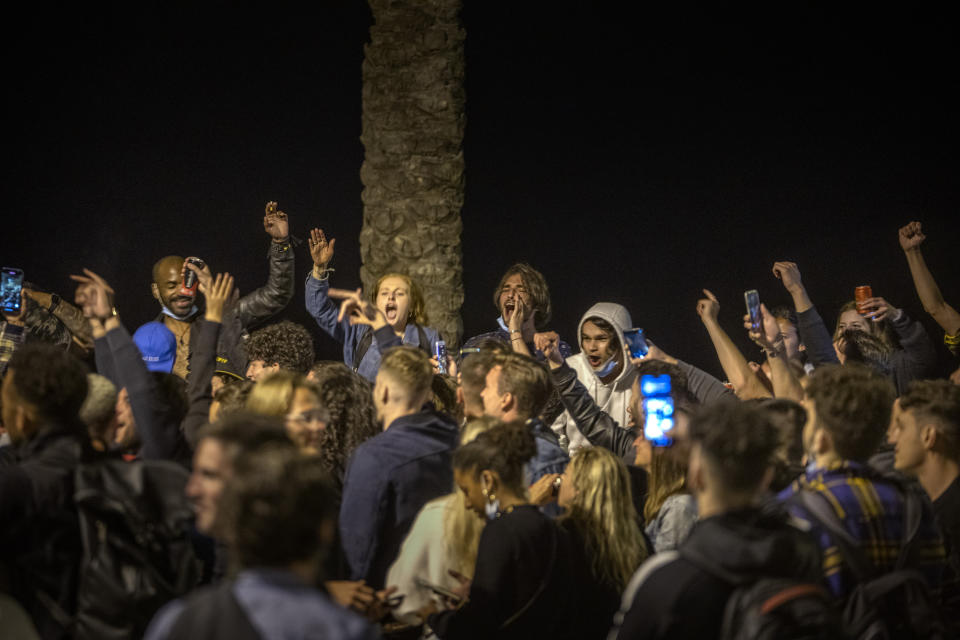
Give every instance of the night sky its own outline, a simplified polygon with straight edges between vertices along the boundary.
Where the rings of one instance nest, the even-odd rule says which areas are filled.
[[[958,38],[945,19],[936,26],[909,27],[905,18],[881,29],[853,19],[843,27],[828,26],[833,15],[793,6],[789,13],[754,16],[761,24],[689,10],[683,15],[625,14],[611,6],[563,11],[555,3],[474,2],[462,13],[467,36],[467,186],[463,238],[466,336],[494,326],[491,292],[504,268],[526,259],[546,274],[553,292],[555,329],[573,344],[579,316],[597,300],[621,302],[665,351],[721,373],[694,308],[702,286],[721,298],[721,321],[752,358],[740,322],[743,289],[757,288],[769,306],[790,300],[769,269],[777,258],[798,261],[811,296],[831,327],[838,308],[860,283],[924,320],[937,343],[943,334],[922,312],[897,240],[898,226],[919,218],[928,237],[923,251],[948,300],[960,305],[960,271],[956,267],[958,190]],[[364,2],[316,2],[308,16],[273,4],[241,11],[225,3],[203,3],[200,8],[157,3],[66,15],[36,6],[3,45],[8,104],[4,218],[0,262],[25,269],[26,279],[73,297],[68,275],[86,266],[104,275],[118,290],[118,306],[130,330],[159,311],[149,292],[150,265],[163,254],[198,255],[237,276],[243,292],[265,281],[267,242],[261,221],[264,202],[277,199],[301,238],[315,225],[337,239],[335,286],[359,285],[361,61],[371,19]],[[311,261],[304,245],[298,254],[298,290],[285,316],[315,328],[303,309],[303,283]],[[338,359],[340,346],[315,329],[318,355]]]

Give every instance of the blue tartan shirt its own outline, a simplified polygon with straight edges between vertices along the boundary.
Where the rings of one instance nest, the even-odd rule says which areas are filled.
[[[830,467],[809,470],[778,495],[780,500],[787,501],[800,491],[812,491],[826,498],[849,533],[860,543],[859,547],[864,556],[881,573],[894,571],[903,543],[905,510],[904,489],[894,481],[883,478],[864,465],[851,461],[842,461]],[[827,586],[837,598],[844,599],[856,585],[856,580],[831,537],[801,505],[792,501],[785,504],[791,515],[810,524],[811,532],[823,551],[823,573]],[[942,581],[947,565],[945,549],[928,500],[924,499],[921,523],[915,543],[919,565],[915,567],[925,576],[935,598],[939,598]]]

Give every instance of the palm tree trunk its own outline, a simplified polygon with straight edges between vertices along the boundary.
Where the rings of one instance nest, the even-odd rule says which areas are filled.
[[[378,277],[387,272],[407,273],[424,289],[431,326],[438,327],[451,350],[458,347],[462,332],[460,310],[463,300],[461,238],[462,224],[460,214],[464,197],[464,162],[462,144],[465,124],[464,59],[464,31],[459,24],[460,0],[369,0],[374,20],[363,63],[362,134],[365,156],[361,171],[364,211],[360,242],[362,263],[361,276],[365,291],[371,292]]]

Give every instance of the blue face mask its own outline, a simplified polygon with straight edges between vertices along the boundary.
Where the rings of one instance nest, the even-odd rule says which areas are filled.
[[[616,368],[618,364],[617,360],[615,354],[598,370],[593,371],[598,378],[603,378],[611,374]]]
[[[165,305],[161,305],[162,313],[177,320],[184,321],[190,318],[196,314],[199,310],[198,305],[193,305],[189,312],[182,316],[178,316],[168,309]]]
[[[505,331],[509,332],[509,328],[507,324],[505,322],[502,316],[501,316],[497,318],[497,322],[500,327],[503,331]]]

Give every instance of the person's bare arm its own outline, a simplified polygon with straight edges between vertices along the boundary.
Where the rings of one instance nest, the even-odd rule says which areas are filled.
[[[771,378],[774,390],[774,396],[778,398],[787,398],[798,402],[802,401],[804,394],[802,386],[790,367],[787,359],[782,336],[775,319],[761,302],[761,329],[758,333],[751,330],[752,325],[749,315],[744,315],[744,326],[748,331],[749,337],[761,347],[767,355],[767,360],[771,370]]]
[[[716,297],[709,290],[703,289],[705,297],[699,300],[697,306],[697,311],[713,343],[721,365],[728,380],[734,388],[736,395],[741,399],[766,398],[771,396],[759,381],[742,354],[720,325],[718,321],[719,303]]]
[[[960,313],[946,302],[932,274],[925,263],[920,247],[925,238],[920,222],[913,221],[903,227],[899,231],[899,239],[901,247],[904,251],[916,290],[925,311],[930,314],[946,333],[950,335],[957,335],[960,331]]]

